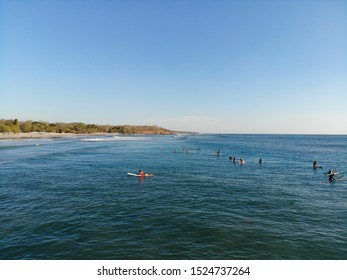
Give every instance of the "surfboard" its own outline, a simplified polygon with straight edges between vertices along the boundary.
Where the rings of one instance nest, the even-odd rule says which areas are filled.
[[[128,172],[127,175],[133,176],[140,177],[140,175]]]
[[[139,177],[143,177],[154,176],[154,174],[149,174],[141,175],[128,172],[127,175],[132,176]]]
[[[338,177],[333,177],[333,181],[339,180],[343,180],[343,177],[345,176],[342,175]]]

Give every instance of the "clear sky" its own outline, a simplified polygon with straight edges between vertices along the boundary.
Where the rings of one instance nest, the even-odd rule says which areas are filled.
[[[316,133],[347,134],[347,0],[294,0],[290,1],[232,0],[66,0],[0,0],[0,118],[8,119],[74,122],[120,125],[125,124],[143,125],[152,124],[171,129],[204,132],[229,133]]]

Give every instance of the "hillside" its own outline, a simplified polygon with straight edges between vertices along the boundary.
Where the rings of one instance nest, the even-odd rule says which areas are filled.
[[[5,120],[1,119],[0,122],[0,133],[22,133],[39,132],[62,133],[84,134],[101,133],[108,133],[131,134],[173,134],[174,132],[170,130],[156,126],[143,126],[121,125],[114,126],[110,125],[105,125],[85,124],[80,122],[66,123],[53,123],[37,121],[24,121],[22,122],[16,119],[12,120]]]

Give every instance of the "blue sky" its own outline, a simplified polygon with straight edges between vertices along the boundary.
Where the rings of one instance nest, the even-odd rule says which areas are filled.
[[[33,120],[95,123],[100,124],[153,124],[171,129],[204,132],[229,133],[316,133],[347,134],[347,1],[337,0],[252,1],[192,0],[151,0],[145,1],[123,0],[65,0],[0,0],[0,118],[17,118],[21,120]]]

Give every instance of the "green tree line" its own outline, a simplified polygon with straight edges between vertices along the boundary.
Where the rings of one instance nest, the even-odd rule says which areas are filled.
[[[117,126],[105,125],[85,124],[80,122],[66,123],[53,123],[37,121],[24,121],[22,122],[17,119],[12,120],[8,120],[0,119],[0,133],[18,133],[41,132],[66,133],[82,134],[101,133],[109,133],[132,134],[172,134],[173,132],[167,129],[156,126],[137,126],[125,125]]]

